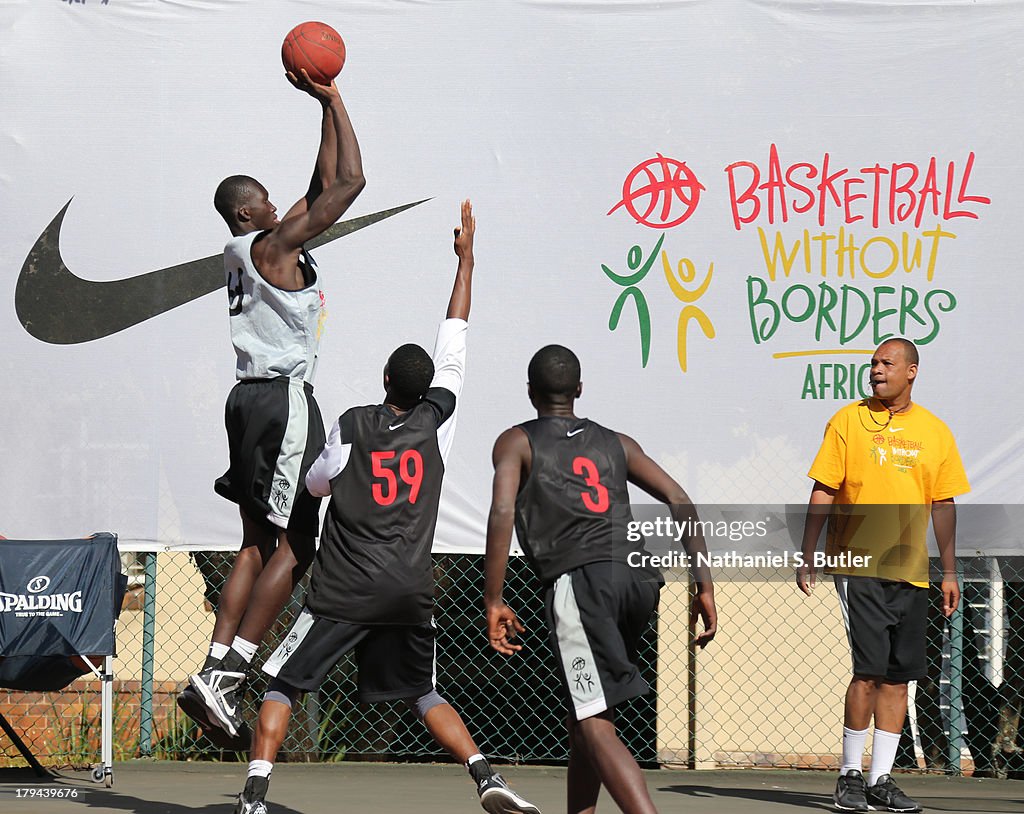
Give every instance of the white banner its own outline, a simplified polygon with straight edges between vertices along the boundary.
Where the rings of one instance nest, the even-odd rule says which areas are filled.
[[[411,340],[429,347],[447,302],[456,262],[450,243],[461,198],[471,197],[478,218],[477,263],[467,379],[434,548],[441,551],[482,551],[494,439],[506,427],[533,416],[525,386],[528,358],[547,342],[570,345],[583,361],[584,394],[576,412],[632,435],[701,502],[796,502],[810,493],[806,473],[827,419],[840,405],[866,393],[866,364],[875,345],[894,334],[918,341],[922,359],[914,398],[949,423],[957,438],[977,503],[1023,503],[1024,433],[1017,422],[1024,390],[1015,368],[1023,345],[1014,220],[1022,177],[1024,2],[728,0],[314,1],[0,0],[0,69],[4,90],[0,159],[5,228],[0,236],[0,336],[3,342],[0,429],[7,450],[0,474],[0,532],[12,537],[67,537],[109,528],[127,543],[234,545],[241,536],[237,510],[211,490],[228,463],[222,409],[235,374],[219,253],[229,234],[210,201],[220,179],[239,172],[260,178],[282,211],[304,192],[319,144],[319,106],[286,83],[280,61],[281,39],[298,22],[321,19],[342,32],[349,56],[339,82],[361,144],[367,183],[346,221],[414,204],[316,249],[329,311],[315,392],[328,422],[350,405],[380,402],[382,365],[394,346]]]

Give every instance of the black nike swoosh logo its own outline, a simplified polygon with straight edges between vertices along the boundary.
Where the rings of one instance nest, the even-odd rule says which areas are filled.
[[[57,214],[37,240],[22,267],[15,289],[15,306],[18,319],[29,334],[44,342],[55,344],[79,344],[111,335],[224,287],[223,254],[218,254],[135,276],[111,281],[89,281],[76,276],[62,261],[59,246],[60,229],[72,198]],[[307,242],[307,248],[315,248],[430,200],[418,201],[334,224],[319,236]]]

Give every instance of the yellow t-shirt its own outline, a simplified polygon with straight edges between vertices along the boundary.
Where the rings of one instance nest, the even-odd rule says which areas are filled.
[[[942,421],[918,404],[892,416],[877,399],[866,399],[841,408],[827,423],[824,439],[808,476],[837,491],[828,524],[826,551],[828,573],[871,576],[908,582],[923,587],[928,585],[927,532],[931,503],[967,493],[970,488],[952,432]]]

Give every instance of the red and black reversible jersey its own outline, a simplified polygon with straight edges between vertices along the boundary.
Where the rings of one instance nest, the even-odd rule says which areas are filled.
[[[331,480],[331,496],[306,602],[312,613],[329,619],[370,624],[416,624],[431,620],[433,601],[433,579],[430,553],[437,517],[445,461],[439,448],[438,429],[454,414],[456,398],[452,392],[440,387],[429,389],[424,400],[400,416],[381,404],[352,408],[339,418],[341,444],[349,446],[347,460],[341,472]]]
[[[632,550],[642,550],[642,543],[627,542],[626,525],[631,519],[627,482],[627,462],[622,444],[616,433],[587,419],[546,416],[518,425],[528,436],[532,452],[532,462],[529,475],[521,485],[516,501],[516,531],[519,542],[541,580],[549,583],[563,573],[591,562],[626,559]]]

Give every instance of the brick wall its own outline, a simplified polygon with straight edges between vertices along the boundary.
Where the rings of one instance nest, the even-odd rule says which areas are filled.
[[[94,678],[77,680],[62,691],[45,693],[0,689],[0,711],[39,761],[50,767],[87,765],[100,759],[100,729],[101,707],[100,682]],[[141,681],[114,681],[113,708],[113,751],[115,760],[137,757],[139,748]],[[174,702],[181,686],[177,681],[154,682],[153,695],[153,740],[157,741],[168,733],[179,718]],[[27,765],[17,749],[0,731],[0,767]]]

